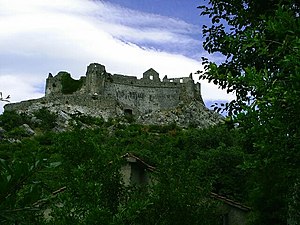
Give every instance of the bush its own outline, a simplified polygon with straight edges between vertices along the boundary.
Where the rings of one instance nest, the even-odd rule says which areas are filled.
[[[0,126],[7,131],[10,131],[17,127],[18,127],[26,123],[26,124],[30,125],[30,120],[28,116],[24,114],[18,114],[17,112],[13,111],[3,111],[5,112],[1,115],[0,116]]]
[[[56,126],[57,115],[53,113],[52,113],[47,109],[46,108],[42,108],[34,113],[34,116],[42,121],[39,125],[40,128],[45,131],[50,130]]]
[[[101,117],[95,117],[84,115],[77,115],[73,117],[74,120],[79,121],[87,125],[95,125],[102,126],[105,122],[103,118]]]

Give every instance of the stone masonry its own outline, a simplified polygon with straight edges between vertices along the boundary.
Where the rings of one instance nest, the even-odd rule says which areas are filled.
[[[177,78],[169,78],[166,76],[161,80],[158,73],[152,68],[143,73],[143,77],[139,79],[133,76],[128,76],[108,73],[103,65],[96,63],[92,63],[87,68],[86,76],[82,76],[79,81],[81,81],[81,85],[75,92],[68,94],[63,94],[62,88],[62,72],[55,76],[49,75],[46,81],[45,96],[39,99],[30,100],[6,105],[4,110],[15,110],[19,112],[23,112],[34,111],[39,109],[45,107],[54,112],[64,111],[71,114],[78,113],[94,116],[100,116],[105,119],[112,118],[128,114],[132,115],[136,118],[151,118],[151,114],[161,112],[176,111],[180,106],[197,105],[201,107],[201,112],[205,111],[211,115],[205,117],[214,117],[216,121],[220,120],[219,116],[213,115],[213,113],[205,108],[201,95],[200,83],[195,84],[192,76]]]

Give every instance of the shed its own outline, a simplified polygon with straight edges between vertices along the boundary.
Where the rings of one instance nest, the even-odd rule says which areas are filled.
[[[250,213],[251,208],[242,204],[215,193],[211,193],[211,197],[218,200],[222,203],[220,206],[219,211],[221,215],[221,218],[220,225],[246,225],[247,223],[247,218],[249,211]]]
[[[148,164],[144,161],[138,157],[130,153],[126,153],[122,158],[126,159],[126,164],[122,166],[121,170],[121,174],[123,178],[123,181],[126,186],[133,185],[145,185],[151,183],[150,173],[148,172],[153,172],[156,168]]]
[[[151,178],[151,173],[155,171],[156,168],[150,165],[144,161],[140,158],[130,153],[127,153],[121,157],[124,158],[126,163],[122,166],[121,170],[122,178],[123,176],[123,181],[126,186],[133,185],[143,185],[152,184],[156,181]],[[217,210],[220,214],[220,225],[247,225],[247,218],[249,211],[250,213],[251,208],[240,203],[215,193],[211,193],[210,197],[217,200],[221,203]]]

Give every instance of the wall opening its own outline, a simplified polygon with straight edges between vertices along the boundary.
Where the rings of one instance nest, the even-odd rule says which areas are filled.
[[[124,114],[125,116],[129,116],[133,114],[132,109],[124,109]]]
[[[180,82],[181,83],[183,83],[183,79],[181,77]]]
[[[153,75],[151,75],[149,76],[150,80],[153,80]]]
[[[132,109],[124,109],[124,117],[127,121],[129,123],[133,123],[135,120]]]
[[[143,185],[147,184],[147,175],[145,169],[142,168],[135,163],[132,163],[131,166],[131,175],[130,180],[132,184],[137,185]]]
[[[222,215],[222,225],[228,225],[229,223],[229,217],[227,212],[226,214]]]
[[[173,78],[172,80],[171,78],[170,82],[174,82]]]

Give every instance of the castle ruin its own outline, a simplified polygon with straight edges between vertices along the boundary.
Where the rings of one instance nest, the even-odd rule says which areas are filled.
[[[45,96],[41,98],[6,105],[4,110],[15,110],[19,112],[24,112],[33,111],[45,107],[54,112],[62,111],[71,114],[77,113],[94,116],[100,116],[106,119],[130,114],[136,118],[148,115],[154,112],[158,112],[174,110],[180,106],[187,105],[193,102],[197,102],[197,108],[200,105],[202,111],[210,111],[205,108],[201,95],[201,90],[200,83],[194,83],[192,76],[177,78],[169,78],[166,76],[161,80],[158,73],[152,68],[143,73],[142,78],[138,79],[137,77],[108,73],[103,65],[96,63],[92,63],[87,68],[86,76],[82,76],[79,80],[75,80],[66,72],[60,72],[55,76],[49,75],[46,81]],[[212,113],[209,113],[211,118]]]
[[[119,106],[126,112],[131,112],[136,115],[144,114],[156,110],[166,110],[174,108],[181,102],[187,102],[195,99],[202,101],[200,90],[200,83],[195,84],[191,76],[179,78],[168,78],[165,76],[161,82],[157,72],[152,68],[143,73],[143,77],[139,79],[133,76],[128,76],[116,74],[112,75],[108,73],[103,65],[96,63],[92,63],[87,68],[86,76],[80,78],[81,84],[80,88],[72,93],[64,94],[63,89],[62,77],[65,73],[60,72],[54,78],[50,73],[46,81],[45,96],[38,101],[42,102],[55,101],[60,100],[60,103],[66,105],[75,105],[89,106],[96,109]],[[5,107],[6,110],[19,109],[27,104],[18,103],[10,104]]]

